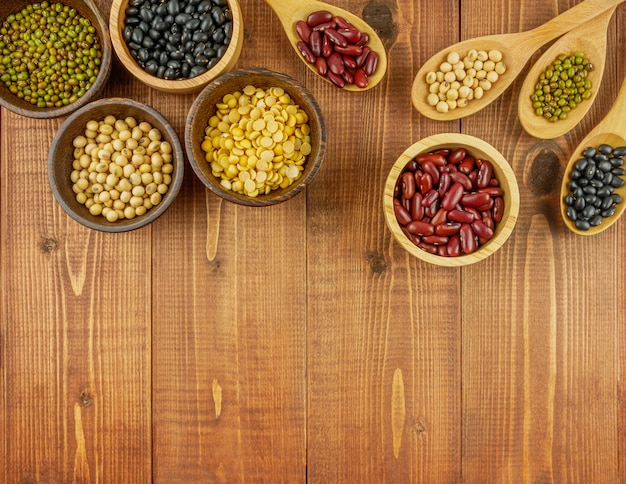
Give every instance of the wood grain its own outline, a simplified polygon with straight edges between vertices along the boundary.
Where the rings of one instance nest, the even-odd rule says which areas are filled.
[[[601,92],[582,122],[572,132],[551,141],[528,136],[516,116],[523,75],[487,109],[460,121],[437,122],[420,115],[410,103],[411,83],[423,61],[459,39],[532,29],[577,4],[579,0],[471,0],[411,2],[407,0],[351,0],[330,2],[366,18],[377,30],[389,56],[388,74],[378,86],[363,93],[341,92],[318,78],[299,61],[272,9],[261,1],[241,0],[245,42],[236,67],[264,67],[298,78],[316,97],[328,124],[326,160],[314,182],[294,198],[273,207],[244,207],[221,199],[206,189],[187,164],[182,189],[166,213],[148,227],[114,235],[87,229],[67,216],[52,197],[46,170],[47,149],[62,120],[29,119],[0,108],[0,483],[119,482],[505,483],[530,482],[614,483],[626,481],[626,341],[623,261],[626,257],[626,234],[622,220],[594,237],[579,237],[563,226],[559,211],[559,182],[573,150],[611,108],[626,72],[626,6],[620,4],[609,27],[607,62]],[[520,187],[520,215],[510,239],[488,259],[464,268],[437,267],[410,256],[393,238],[384,221],[382,197],[386,175],[399,155],[418,139],[445,131],[475,135],[496,147],[510,163]],[[155,92],[132,77],[115,57],[104,96],[131,97],[162,112],[181,138],[194,96]],[[113,0],[98,0],[105,19]]]

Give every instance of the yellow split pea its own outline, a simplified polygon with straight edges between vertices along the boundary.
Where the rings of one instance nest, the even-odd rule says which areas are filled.
[[[301,177],[306,159],[312,150],[308,116],[281,87],[271,87],[265,90],[249,84],[242,90],[224,96],[221,102],[216,104],[216,113],[209,119],[202,145],[206,161],[210,164],[212,173],[224,188],[252,197],[267,193],[278,188],[285,188]]]

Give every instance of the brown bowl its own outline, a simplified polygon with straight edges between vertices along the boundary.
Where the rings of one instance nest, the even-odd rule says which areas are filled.
[[[77,110],[98,97],[103,89],[110,75],[112,58],[112,51],[108,27],[97,7],[91,0],[62,0],[63,4],[75,9],[83,17],[90,20],[91,24],[96,28],[102,51],[102,56],[98,75],[94,84],[86,91],[84,95],[72,103],[58,108],[41,108],[19,98],[11,92],[4,83],[0,83],[0,105],[20,115],[35,118],[52,118],[65,116]],[[9,2],[0,2],[0,22],[5,20],[11,13],[16,13],[28,5],[32,4],[35,0],[13,0]]]
[[[514,174],[507,160],[492,146],[486,142],[472,136],[456,133],[446,133],[431,136],[423,139],[410,146],[397,160],[391,168],[384,187],[383,204],[385,219],[388,227],[394,237],[404,249],[417,258],[436,265],[452,267],[469,265],[484,259],[492,254],[502,246],[511,234],[515,225],[519,211],[520,201],[518,185]],[[482,245],[474,252],[453,257],[437,255],[427,252],[413,243],[399,223],[394,212],[393,202],[395,190],[400,177],[404,172],[406,167],[417,155],[445,148],[455,149],[461,147],[466,148],[469,154],[475,157],[491,161],[494,169],[494,174],[504,192],[504,212],[502,220],[496,225],[494,234],[489,241]]]
[[[54,137],[48,154],[48,172],[51,189],[57,201],[69,216],[78,222],[90,228],[106,232],[119,232],[130,231],[148,225],[164,213],[178,194],[182,183],[184,172],[184,153],[180,142],[174,129],[162,115],[151,107],[129,99],[112,98],[92,102],[74,113],[65,120]],[[161,131],[162,139],[171,143],[174,169],[171,175],[172,180],[168,190],[163,196],[161,202],[145,213],[132,219],[121,219],[115,222],[109,222],[102,216],[93,216],[86,207],[77,201],[72,188],[73,184],[70,178],[74,150],[73,143],[74,138],[84,133],[86,123],[91,120],[100,121],[108,115],[113,115],[117,118],[135,117],[138,122],[145,121]]]
[[[280,203],[294,196],[313,180],[322,164],[326,148],[326,124],[320,108],[314,97],[296,80],[286,75],[258,68],[254,69],[237,70],[219,77],[208,85],[197,97],[188,114],[185,132],[185,144],[187,156],[194,171],[206,187],[221,197],[235,203],[251,206],[265,206]],[[312,152],[307,157],[301,177],[289,187],[275,189],[268,193],[253,198],[224,188],[213,174],[210,165],[205,159],[205,154],[201,147],[209,119],[216,113],[216,103],[221,103],[224,96],[244,89],[248,84],[258,88],[267,89],[273,87],[280,87],[307,113],[309,120]]]
[[[147,73],[133,58],[123,37],[123,33],[126,17],[126,10],[130,0],[113,0],[111,8],[109,24],[113,47],[118,57],[126,69],[135,77],[145,84],[157,90],[175,94],[185,94],[198,92],[212,80],[222,74],[231,70],[238,60],[243,44],[243,19],[238,0],[228,0],[233,19],[233,29],[231,39],[225,54],[212,68],[200,75],[189,79],[173,80],[165,80]]]

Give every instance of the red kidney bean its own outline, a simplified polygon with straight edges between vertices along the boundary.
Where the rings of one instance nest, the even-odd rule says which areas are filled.
[[[446,164],[446,160],[445,156],[441,154],[432,153],[423,154],[417,155],[415,159],[419,164],[423,164],[426,161],[430,161],[437,166],[442,166]]]
[[[426,220],[427,217],[429,222],[430,222],[437,212],[439,208],[439,202],[437,199],[430,204],[431,205],[425,206],[424,212],[425,216],[426,217],[422,220]]]
[[[301,41],[302,42],[298,42],[297,47],[300,52],[305,60],[311,64],[315,64],[316,58],[308,46],[305,42]]]
[[[493,174],[493,167],[491,163],[486,160],[482,160],[478,173],[476,182],[478,187],[483,188],[488,186]]]
[[[334,52],[332,43],[328,37],[323,35],[322,40],[322,55],[326,58],[328,58]]]
[[[447,218],[448,211],[442,208],[440,208],[431,219],[430,223],[436,227],[446,222]]]
[[[418,235],[434,235],[434,226],[428,222],[420,221],[416,221],[414,220],[405,225],[408,232]]]
[[[422,241],[418,245],[418,247],[432,254],[437,254],[438,252],[438,246],[437,246],[433,244],[429,244]]]
[[[325,22],[315,26],[311,30],[316,31],[324,32],[329,29],[333,29],[336,27],[336,23],[333,21],[328,21],[330,22]]]
[[[466,155],[466,149],[464,148],[457,148],[449,154],[447,155],[447,159],[448,163],[453,164],[458,164],[465,159]]]
[[[494,200],[494,206],[492,210],[492,216],[495,223],[499,223],[502,220],[504,212],[504,202],[502,197],[496,197]]]
[[[323,57],[318,57],[315,62],[315,65],[319,74],[323,76],[325,76],[327,72],[328,68],[326,59]]]
[[[404,199],[408,199],[412,198],[415,194],[415,181],[412,173],[406,171],[401,178],[401,184],[402,196]]]
[[[363,88],[367,87],[369,82],[367,76],[362,69],[359,68],[354,71],[354,83],[357,87],[362,88]]]
[[[497,178],[493,177],[490,181],[489,186],[494,187],[499,187],[500,185],[499,180]]]
[[[466,193],[461,197],[460,202],[464,207],[479,207],[489,202],[491,198],[488,193]]]
[[[475,220],[471,225],[473,232],[479,237],[481,237],[487,240],[493,236],[493,230],[488,227],[488,226],[484,224],[482,220]]]
[[[482,187],[477,189],[478,194],[479,193],[488,193],[490,196],[495,197],[502,196],[503,194],[503,190],[499,187],[492,186],[488,186],[486,187]]]
[[[463,173],[467,175],[474,170],[475,166],[475,161],[473,158],[469,157],[466,156],[464,160],[459,164],[458,170]]]
[[[369,36],[367,33],[363,32],[360,33],[360,38],[357,42],[356,45],[363,46],[365,46],[369,40]]]
[[[440,180],[439,170],[437,168],[432,161],[426,160],[422,165],[423,171],[431,176],[433,186],[438,185]]]
[[[342,59],[345,67],[346,67],[353,70],[357,69],[357,66],[356,61],[353,56],[346,55],[342,55]]]
[[[464,188],[468,191],[472,189],[472,183],[468,176],[461,172],[456,171],[458,172],[454,172],[450,173],[450,177],[452,181],[458,183],[462,184]]]
[[[352,24],[341,16],[335,16],[333,19],[335,22],[338,28],[347,29],[354,28]]]
[[[481,218],[481,216],[479,212],[476,208],[468,206],[466,206],[465,205],[464,210],[472,214],[475,220]]]
[[[401,203],[404,208],[409,212],[410,212],[411,208],[411,199],[409,199],[401,198]]]
[[[405,169],[409,171],[414,172],[418,169],[418,165],[416,161],[414,160],[410,160],[405,167]]]
[[[341,75],[345,68],[343,61],[340,54],[335,52],[330,56],[328,57],[327,62],[329,70],[333,72],[334,74]]]
[[[305,21],[299,20],[301,21],[296,22],[296,31],[301,40],[305,42],[305,43],[309,43],[312,31],[311,29]]]
[[[355,44],[348,44],[347,46],[343,47],[339,45],[335,45],[334,50],[339,53],[341,54],[348,55],[354,57],[358,56],[363,53],[362,52],[362,47],[354,45]]]
[[[413,220],[422,220],[424,213],[424,209],[422,205],[422,201],[423,197],[421,193],[416,192],[411,200],[411,209],[410,213]]]
[[[343,79],[341,75],[336,74],[329,69],[326,74],[329,80],[335,85],[340,88],[344,87],[346,83],[344,79]]]
[[[438,191],[434,189],[429,189],[431,190],[427,191],[423,198],[422,204],[426,207],[431,206],[439,197]]]
[[[375,71],[377,66],[378,60],[378,55],[375,51],[370,51],[370,52],[366,59],[365,64],[363,67],[363,69],[366,75],[371,76]]]
[[[322,34],[318,31],[312,31],[310,38],[309,47],[311,51],[316,57],[320,57],[322,54]]]
[[[474,233],[471,226],[468,224],[462,224],[459,233],[461,248],[464,254],[469,254],[473,252],[477,249],[477,241]]]
[[[398,221],[402,225],[406,225],[412,221],[410,213],[399,203],[394,203],[394,212]]]
[[[352,73],[352,72],[345,68],[341,75],[347,84],[353,84],[354,82],[354,77]]]
[[[446,172],[442,172],[439,179],[439,186],[438,190],[440,198],[442,198],[449,189],[451,184],[451,181],[450,174]]]
[[[346,38],[340,34],[333,28],[327,28],[324,32],[326,36],[328,36],[333,43],[340,47],[345,47],[349,44]]]
[[[418,182],[418,184],[422,193],[426,194],[431,191],[433,187],[433,183],[432,176],[428,173],[424,173],[421,177]]]
[[[442,206],[445,210],[450,211],[454,209],[456,205],[461,199],[463,197],[464,189],[463,185],[461,183],[455,182],[444,196],[442,200]]]
[[[475,207],[477,211],[484,212],[491,210],[494,204],[494,201],[491,197],[488,202],[483,205],[477,206]]]
[[[435,235],[442,235],[449,236],[457,234],[459,231],[462,223],[456,222],[445,222],[447,223],[440,224],[435,227]]]
[[[447,236],[437,235],[426,235],[422,237],[422,240],[427,243],[437,245],[444,245],[448,243],[449,239]]]
[[[442,244],[444,245],[439,245],[437,246],[438,250],[437,251],[437,255],[444,257],[448,256],[447,251],[447,244]]]
[[[448,212],[448,219],[455,222],[470,223],[476,219],[473,214],[469,212],[462,210],[454,209]]]
[[[333,15],[327,11],[322,10],[320,11],[313,12],[307,17],[307,22],[308,26],[313,27],[319,25],[323,23],[333,21]]]
[[[367,57],[370,52],[370,48],[366,46],[363,46],[361,54],[355,58],[358,67],[361,68],[365,63]]]
[[[492,231],[495,230],[495,224],[491,215],[485,215],[484,217],[483,215],[482,221],[485,225],[486,226],[492,230]]]
[[[361,39],[361,34],[356,28],[352,27],[345,28],[338,25],[337,31],[340,35],[346,39],[348,43],[356,45],[356,43]]]
[[[447,245],[447,252],[448,256],[453,257],[459,256],[461,252],[460,237],[461,236],[456,235],[451,237],[450,237],[449,241]]]

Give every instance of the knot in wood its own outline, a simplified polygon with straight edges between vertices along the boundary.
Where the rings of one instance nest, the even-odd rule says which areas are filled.
[[[54,238],[50,237],[42,236],[40,244],[40,248],[42,252],[46,253],[50,253],[58,249],[58,241]]]
[[[526,185],[534,195],[540,196],[547,195],[556,191],[560,190],[561,176],[560,156],[555,150],[555,146],[539,146],[530,153],[527,158],[528,162],[524,174],[524,181]]]
[[[362,17],[377,33],[383,43],[387,48],[395,42],[397,35],[397,27],[394,21],[393,12],[396,6],[383,0],[371,0],[363,9]]]

